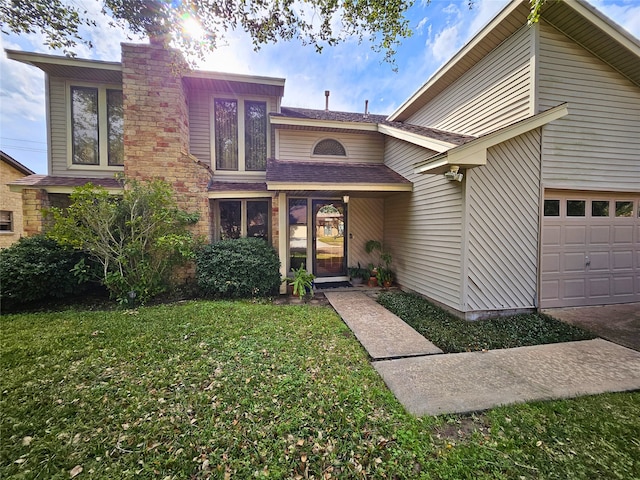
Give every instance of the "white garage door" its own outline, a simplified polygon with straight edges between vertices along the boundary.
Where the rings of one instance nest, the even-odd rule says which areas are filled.
[[[640,302],[640,194],[626,194],[582,192],[574,193],[545,191],[542,240],[541,286],[540,303],[541,308]]]

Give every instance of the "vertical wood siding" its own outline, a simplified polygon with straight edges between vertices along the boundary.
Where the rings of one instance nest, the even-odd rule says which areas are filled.
[[[449,87],[409,119],[408,123],[433,127],[448,131],[472,135],[481,135],[505,126],[530,115],[530,101],[532,81],[530,58],[532,31],[529,27],[525,26],[491,52]]]
[[[540,28],[539,93],[541,109],[546,109],[567,101],[570,115],[545,126],[543,140],[543,180],[546,187],[594,190],[640,191],[640,87],[618,73],[612,68],[547,24],[541,22]]]
[[[487,165],[467,171],[466,176],[468,250],[467,263],[466,310],[496,310],[535,307],[537,277],[540,186],[540,129],[522,135],[488,150]]]
[[[414,192],[394,194],[385,199],[384,243],[393,255],[392,268],[396,274],[399,284],[453,308],[461,310],[462,224],[463,197],[461,184],[448,181],[441,175],[417,175],[413,173],[413,165],[433,153],[427,150],[396,139],[387,139],[384,163],[414,183]]]
[[[362,267],[366,267],[371,262],[375,263],[374,255],[367,254],[365,250],[365,245],[368,240],[383,240],[384,203],[383,198],[351,198],[348,207],[348,229],[347,236],[353,238],[348,238],[348,266],[357,266],[358,261]]]
[[[321,162],[334,161],[345,161],[345,157],[312,156],[313,147],[320,139],[331,138],[337,140],[343,144],[347,153],[346,161],[357,163],[383,163],[384,141],[383,135],[375,133],[371,134],[357,134],[280,129],[279,133],[280,139],[277,159],[284,161],[317,161]]]

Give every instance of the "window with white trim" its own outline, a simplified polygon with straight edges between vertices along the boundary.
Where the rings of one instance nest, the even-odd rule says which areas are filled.
[[[103,86],[89,86],[71,85],[69,89],[70,95],[70,153],[72,165],[106,167],[120,167],[124,165],[124,156],[123,133],[124,128],[123,115],[123,95],[120,89]]]
[[[263,199],[257,199],[253,200],[218,200],[216,210],[217,214],[218,240],[236,239],[243,237],[251,237],[269,239],[270,225],[270,201]]]
[[[267,103],[263,101],[231,98],[213,98],[213,147],[216,170],[229,171],[265,171],[268,146],[267,111]]]

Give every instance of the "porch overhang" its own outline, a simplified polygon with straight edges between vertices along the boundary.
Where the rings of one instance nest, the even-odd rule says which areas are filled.
[[[346,192],[411,192],[414,184],[384,164],[351,164],[340,162],[301,162],[269,160],[267,166],[266,183],[268,191],[290,191],[325,192],[329,191]]]
[[[567,102],[557,106],[477,138],[469,142],[433,156],[414,165],[414,174],[441,174],[449,171],[451,167],[470,168],[486,165],[487,161],[487,150],[492,147],[565,116],[569,114]]]

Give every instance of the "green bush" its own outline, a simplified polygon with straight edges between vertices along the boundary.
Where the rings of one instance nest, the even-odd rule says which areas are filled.
[[[0,299],[3,309],[10,309],[23,304],[39,302],[47,299],[64,298],[84,292],[88,287],[91,276],[86,269],[92,268],[86,260],[84,254],[73,249],[61,246],[56,241],[42,235],[21,239],[10,247],[0,251]]]
[[[278,257],[274,249],[262,239],[256,238],[242,238],[233,240],[225,240],[206,246],[197,254],[196,261],[198,285],[202,293],[206,296],[221,298],[244,298],[273,295],[277,294],[281,281],[279,270],[280,264]]]

